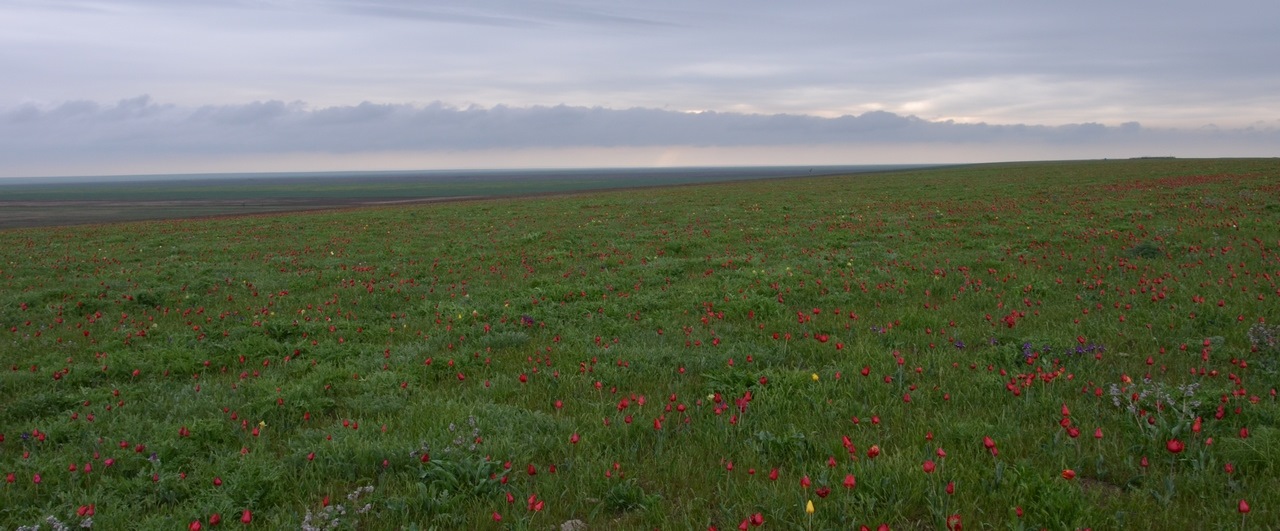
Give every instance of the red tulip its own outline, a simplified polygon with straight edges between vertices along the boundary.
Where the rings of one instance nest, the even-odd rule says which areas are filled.
[[[772,468],[768,476],[770,480],[776,481],[778,479],[779,473],[778,469],[776,468]]]
[[[935,470],[935,463],[931,460],[926,460],[923,464],[922,468],[925,473],[933,473]]]
[[[216,487],[220,487],[222,485],[222,481],[219,477],[215,477],[213,481],[213,485]]]
[[[202,525],[199,520],[195,520],[190,523],[188,527],[189,531],[199,531],[202,529]]]
[[[1066,469],[1062,471],[1061,475],[1064,479],[1068,480],[1072,480],[1076,477],[1076,473],[1071,469]]]
[[[752,525],[757,527],[763,525],[764,519],[762,513],[757,512],[750,517],[750,522]]]
[[[501,515],[497,512],[495,510],[492,514],[492,520],[496,522],[500,522],[502,519]]]
[[[578,433],[573,433],[570,438],[570,442],[571,444],[575,444],[579,443],[580,437]]]
[[[241,519],[242,524],[248,524],[252,522],[252,515],[250,510],[246,509],[242,511]]]
[[[1247,501],[1243,499],[1241,499],[1238,504],[1238,512],[1242,514],[1246,514],[1250,512],[1251,508]]]
[[[211,526],[215,526],[219,525],[221,521],[221,517],[219,513],[215,513],[209,517],[209,522]]]
[[[810,487],[811,483],[811,482],[810,478],[806,475],[801,478],[800,483],[801,487],[806,489]]]
[[[848,489],[854,488],[856,484],[856,477],[852,474],[847,474],[843,481],[843,486]]]
[[[1177,454],[1182,452],[1185,446],[1182,442],[1176,439],[1172,439],[1167,442],[1166,446],[1167,450],[1171,453]]]

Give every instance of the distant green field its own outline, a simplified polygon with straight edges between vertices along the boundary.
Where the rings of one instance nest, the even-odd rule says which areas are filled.
[[[1279,529],[1280,514],[1280,166],[1275,159],[1106,161],[980,165],[884,173],[784,179],[235,217],[0,230],[0,529],[58,524],[106,529],[574,529],[578,520],[591,529]]]
[[[51,179],[46,182],[9,184],[0,179],[0,191],[4,200],[21,201],[64,201],[87,200],[136,201],[291,199],[379,199],[531,195],[571,191],[732,181],[795,176],[863,173],[916,167],[917,166],[872,166],[766,167],[526,170],[491,170],[419,172],[345,172],[301,174],[231,174],[212,176],[160,176],[85,178],[67,182],[63,179]]]
[[[201,176],[154,176],[52,179],[41,182],[0,182],[0,228],[80,224],[350,207],[400,201],[429,201],[555,194],[610,189],[664,186],[829,174],[843,174],[902,169],[909,166],[821,166],[808,168],[788,167],[612,169],[528,170],[479,170],[469,171],[278,174],[236,174]]]

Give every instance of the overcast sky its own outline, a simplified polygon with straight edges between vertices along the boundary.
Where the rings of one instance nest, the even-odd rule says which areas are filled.
[[[1153,156],[1280,156],[1280,3],[1274,0],[1052,1],[946,1],[562,0],[225,0],[0,0],[0,176],[261,171],[518,167],[906,163]]]

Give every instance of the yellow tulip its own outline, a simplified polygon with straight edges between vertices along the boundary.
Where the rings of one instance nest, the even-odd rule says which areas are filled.
[[[819,381],[819,376],[816,372],[811,375],[811,379],[815,382]]]
[[[815,509],[813,504],[811,500],[808,500],[806,505],[805,512],[810,515],[814,513]]]

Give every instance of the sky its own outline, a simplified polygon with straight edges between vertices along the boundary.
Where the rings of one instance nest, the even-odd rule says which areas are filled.
[[[1176,156],[1191,157],[1280,156],[1280,3],[1273,0],[1054,1],[920,0],[884,1],[546,0],[0,0],[0,177],[271,171],[937,163]]]

